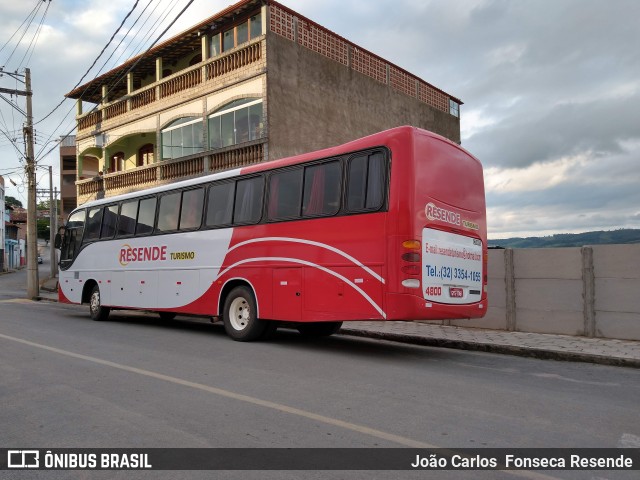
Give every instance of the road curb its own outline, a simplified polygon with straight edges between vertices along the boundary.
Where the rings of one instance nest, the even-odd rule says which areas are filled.
[[[377,339],[409,344],[434,347],[502,354],[549,360],[566,361],[635,368],[640,368],[640,359],[614,357],[575,352],[553,350],[522,346],[500,344],[484,342],[474,342],[422,336],[389,332],[379,332],[342,327],[338,333],[340,335]],[[57,298],[38,296],[37,301],[57,303]]]
[[[550,360],[581,362],[613,366],[619,366],[635,368],[640,368],[640,359],[613,357],[574,352],[551,350],[532,347],[476,342],[429,337],[387,332],[376,332],[357,329],[351,329],[344,327],[340,329],[339,334],[351,336],[379,339],[403,343],[427,346],[504,354]]]

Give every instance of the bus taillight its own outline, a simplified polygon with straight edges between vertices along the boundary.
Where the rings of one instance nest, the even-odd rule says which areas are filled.
[[[411,251],[402,253],[401,256],[402,261],[410,264],[408,265],[404,265],[400,268],[402,272],[408,275],[416,276],[420,275],[421,271],[419,264],[421,260],[420,250],[421,248],[421,242],[417,240],[407,240],[402,243],[403,248]]]

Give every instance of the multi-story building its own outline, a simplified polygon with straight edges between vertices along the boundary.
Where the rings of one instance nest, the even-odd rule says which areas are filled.
[[[58,217],[67,218],[69,214],[77,205],[77,192],[75,182],[84,177],[77,177],[77,166],[75,136],[66,136],[61,138],[59,151],[60,161],[60,178],[61,212],[58,212]]]
[[[272,0],[243,0],[67,94],[77,101],[78,204],[103,195],[108,196],[212,172],[328,147],[392,127],[408,124],[431,130],[460,143],[459,100],[419,78]],[[83,113],[83,102],[93,104],[97,107]]]

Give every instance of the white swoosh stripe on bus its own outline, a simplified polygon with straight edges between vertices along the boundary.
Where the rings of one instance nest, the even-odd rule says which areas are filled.
[[[386,314],[373,300],[369,295],[347,278],[327,268],[314,263],[299,259],[283,257],[257,257],[253,258],[245,259],[228,266],[224,271],[220,272],[216,278],[216,280],[232,269],[242,264],[261,261],[279,261],[302,264],[316,268],[326,272],[327,273],[340,279],[357,291],[380,313],[382,317],[386,319]]]
[[[330,245],[314,241],[289,237],[262,237],[260,238],[252,239],[238,243],[229,249],[227,253],[239,247],[252,243],[271,241],[282,241],[306,244],[316,246],[327,249],[342,256],[366,271],[372,276],[384,284],[385,280],[382,277],[350,255],[345,252]]]

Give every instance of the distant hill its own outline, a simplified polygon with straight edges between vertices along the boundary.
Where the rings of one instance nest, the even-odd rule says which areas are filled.
[[[535,237],[498,239],[488,240],[489,247],[520,248],[539,248],[562,247],[579,247],[587,245],[614,244],[631,244],[640,243],[640,229],[621,229],[610,231],[594,231],[576,234],[557,234],[549,236],[539,237]]]

